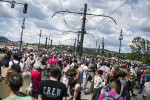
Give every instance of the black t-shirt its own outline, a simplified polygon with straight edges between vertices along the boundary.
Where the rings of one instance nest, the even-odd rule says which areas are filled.
[[[69,82],[68,85],[70,93],[70,94],[72,98],[69,99],[72,100],[73,100],[74,93],[76,84],[80,84],[78,83],[75,81],[75,82],[71,84]],[[80,90],[76,99],[77,100],[82,100],[80,99],[81,97],[81,92]]]
[[[46,80],[42,81],[41,81],[39,89],[38,94],[42,94],[42,100],[62,100],[63,97],[67,97],[67,90],[66,85],[58,81]]]

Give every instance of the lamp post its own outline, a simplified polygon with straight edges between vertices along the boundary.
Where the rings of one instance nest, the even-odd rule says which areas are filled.
[[[100,45],[99,43],[98,50],[98,56],[100,52]]]
[[[79,34],[78,32],[77,44],[77,53],[79,53]]]
[[[52,38],[51,40],[51,49],[52,47]]]
[[[40,30],[39,38],[39,42],[38,51],[40,47],[40,43],[41,33],[42,31]]]
[[[104,38],[103,36],[102,45],[102,57],[104,54]]]
[[[47,48],[47,41],[48,37],[46,35],[45,47],[46,50]]]
[[[22,40],[23,30],[25,27],[24,22],[25,24],[25,19],[24,17],[23,22],[21,27],[22,29],[20,41],[20,51],[22,47]]]
[[[48,50],[50,47],[50,36],[52,35],[49,35],[49,39],[48,46]]]
[[[82,54],[83,46],[84,35],[86,31],[85,30],[85,26],[86,16],[87,8],[87,4],[85,4],[84,9],[83,20],[82,27],[81,31],[82,30],[80,42],[79,55],[81,59]]]
[[[122,28],[120,34],[119,38],[120,42],[119,51],[118,57],[118,61],[119,63],[119,59],[121,55],[120,56],[121,46],[121,40],[123,40],[123,36],[122,32],[123,34]]]

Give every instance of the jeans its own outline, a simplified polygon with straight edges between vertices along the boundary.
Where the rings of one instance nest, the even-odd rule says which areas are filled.
[[[128,90],[126,90],[126,100],[130,100],[130,95]]]

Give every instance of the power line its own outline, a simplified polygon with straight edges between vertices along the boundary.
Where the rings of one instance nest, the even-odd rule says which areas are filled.
[[[51,13],[48,9],[48,8],[44,6],[33,0],[32,1],[38,5],[46,10],[50,13]]]
[[[114,13],[119,9],[125,4],[129,1],[127,0],[125,2],[116,9],[111,13],[107,16],[109,16],[113,14]],[[101,21],[98,23],[95,28],[99,25],[98,24],[99,24],[104,21],[107,17],[105,18]]]
[[[73,27],[69,24],[67,22],[65,18],[64,13],[62,13],[64,22],[65,22],[67,29],[68,27],[68,26],[74,29],[76,28]],[[62,4],[60,0],[58,0],[60,5],[61,10],[63,10]]]

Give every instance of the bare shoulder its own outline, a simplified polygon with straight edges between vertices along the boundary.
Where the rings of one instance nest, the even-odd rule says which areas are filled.
[[[75,90],[80,90],[81,85],[78,83],[75,85]]]

